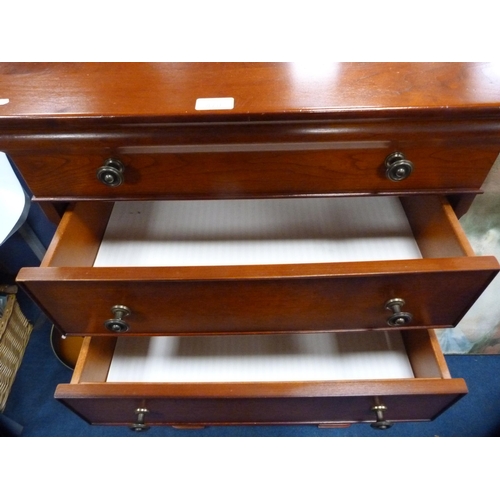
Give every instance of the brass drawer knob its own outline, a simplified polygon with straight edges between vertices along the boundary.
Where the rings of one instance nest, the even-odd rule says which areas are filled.
[[[97,178],[105,185],[111,187],[116,187],[120,185],[124,182],[124,166],[122,162],[112,158],[108,158],[104,163],[97,171]]]
[[[395,182],[403,180],[409,177],[413,170],[413,164],[411,161],[407,160],[404,154],[400,152],[394,152],[387,156],[385,160],[386,173],[386,177],[390,180]]]
[[[105,321],[104,324],[107,330],[113,333],[121,333],[129,331],[129,326],[127,322],[122,319],[128,316],[132,313],[129,308],[123,305],[116,305],[111,308],[112,315],[114,313],[114,317]]]
[[[376,413],[376,421],[371,424],[371,428],[372,427],[379,430],[386,430],[393,426],[392,422],[385,420],[384,415],[384,411],[386,411],[387,407],[381,404],[377,404],[370,409]]]
[[[145,424],[145,417],[148,412],[149,414],[149,410],[145,408],[138,408],[134,411],[137,417],[136,422],[130,426],[130,429],[136,432],[148,431],[147,430],[151,428],[150,427],[149,425]]]
[[[401,311],[401,307],[404,306],[405,302],[402,298],[395,298],[388,300],[385,304],[385,309],[389,310],[394,313],[388,318],[387,323],[390,326],[404,326],[408,324],[412,321],[413,317],[412,313]]]

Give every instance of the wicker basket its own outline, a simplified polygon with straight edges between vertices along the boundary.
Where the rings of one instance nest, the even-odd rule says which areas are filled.
[[[26,346],[33,328],[23,314],[16,299],[17,286],[10,286],[0,285],[0,294],[3,306],[0,312],[0,414],[4,411],[7,400],[18,369],[22,361]]]

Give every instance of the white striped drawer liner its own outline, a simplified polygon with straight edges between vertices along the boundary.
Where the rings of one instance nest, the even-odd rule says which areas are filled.
[[[107,379],[108,382],[230,382],[356,380],[413,378],[413,373],[399,331],[378,331],[372,332],[301,334],[239,335],[180,337],[119,337]]]
[[[399,199],[395,197],[349,197],[339,198],[192,201],[144,201],[116,202],[94,265],[98,267],[129,266],[200,266],[309,263],[412,259],[422,258]]]

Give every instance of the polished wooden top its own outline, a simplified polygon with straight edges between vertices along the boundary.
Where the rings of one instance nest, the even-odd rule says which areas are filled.
[[[164,122],[247,121],[297,119],[368,118],[386,116],[462,116],[481,118],[500,118],[500,65],[495,63],[324,63],[37,63],[0,63],[0,130],[20,120],[27,124],[37,118],[47,119],[60,118],[71,121],[73,117],[105,120]],[[234,98],[234,110],[195,110],[196,99],[230,97]]]

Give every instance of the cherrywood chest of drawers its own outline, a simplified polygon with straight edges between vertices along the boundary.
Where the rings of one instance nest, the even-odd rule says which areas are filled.
[[[215,424],[307,423],[327,426],[366,422],[385,429],[391,422],[433,419],[467,392],[465,380],[451,378],[433,329],[456,325],[499,271],[495,257],[475,256],[457,220],[473,200],[500,151],[500,82],[491,64],[325,63],[324,77],[312,78],[301,64],[130,64],[0,64],[1,97],[7,102],[0,107],[0,148],[12,159],[48,216],[60,225],[40,267],[22,269],[17,280],[65,335],[85,337],[71,383],[58,385],[55,396],[92,424],[128,425],[139,431],[151,425],[197,426]],[[147,356],[155,358],[161,375],[132,375]],[[409,240],[415,254],[391,254],[393,241]],[[154,247],[154,264],[142,255],[146,246]],[[388,355],[405,366],[391,371]],[[352,248],[359,242],[366,249],[360,258]]]

